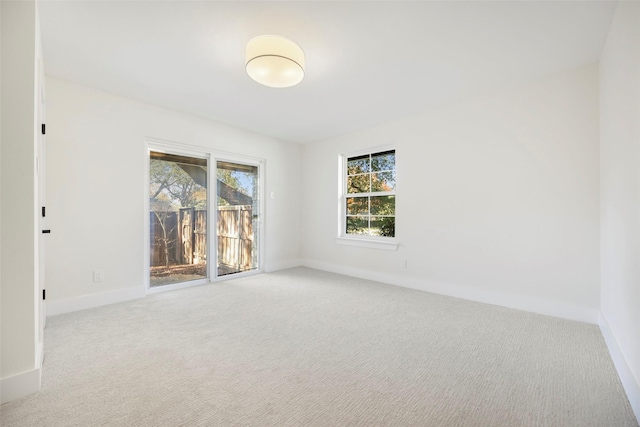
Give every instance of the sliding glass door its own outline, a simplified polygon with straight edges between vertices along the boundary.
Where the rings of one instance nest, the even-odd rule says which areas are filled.
[[[154,287],[208,278],[207,251],[208,244],[207,233],[208,197],[207,186],[208,172],[207,159],[181,155],[150,151],[149,169],[150,173],[149,187],[150,249],[150,287]]]
[[[149,153],[148,217],[149,223],[149,288],[157,290],[165,286],[175,288],[237,274],[258,271],[260,263],[259,256],[261,212],[260,181],[262,162],[229,158],[217,158],[214,153],[188,151],[184,152],[178,147],[150,144]]]
[[[254,270],[258,268],[259,202],[258,167],[254,165],[223,161],[216,161],[217,175],[217,277]]]

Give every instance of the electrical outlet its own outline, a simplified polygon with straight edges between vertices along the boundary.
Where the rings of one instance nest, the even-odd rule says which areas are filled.
[[[102,270],[95,270],[93,274],[93,281],[96,282],[103,282],[105,279],[104,271]]]
[[[407,268],[407,261],[408,260],[404,259],[400,261],[400,267],[403,268]]]

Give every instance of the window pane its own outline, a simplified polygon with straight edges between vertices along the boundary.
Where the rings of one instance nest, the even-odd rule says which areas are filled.
[[[371,190],[372,192],[387,191],[395,191],[395,171],[386,171],[382,172],[372,173],[371,185],[372,189]]]
[[[372,155],[371,161],[371,165],[372,171],[382,171],[395,170],[395,151],[389,151],[387,152],[377,153]]]
[[[395,196],[377,196],[375,197],[371,197],[371,215],[395,215]]]
[[[363,173],[370,172],[370,158],[368,154],[364,156],[353,157],[348,159],[348,164],[347,168],[348,170],[348,174],[351,175]]]
[[[258,268],[258,222],[259,218],[258,177],[258,170],[257,166],[222,161],[216,163],[217,175],[217,277],[252,270]]]
[[[207,278],[207,160],[156,152],[150,152],[150,178],[149,182],[150,218],[150,287]]]
[[[371,217],[371,235],[377,236],[390,237],[395,237],[395,217]]]
[[[348,234],[365,234],[363,235],[369,234],[368,223],[368,217],[364,216],[360,216],[356,217],[347,217],[346,232]]]
[[[369,197],[354,197],[352,198],[347,198],[347,215],[369,215]]]
[[[350,176],[348,177],[347,186],[347,193],[364,193],[369,192],[370,186],[370,174],[359,174],[361,175]]]

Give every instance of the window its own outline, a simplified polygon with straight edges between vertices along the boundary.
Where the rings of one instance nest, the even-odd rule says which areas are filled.
[[[392,242],[395,237],[396,201],[396,157],[394,149],[363,154],[343,156],[343,179],[341,205],[340,237],[355,240],[380,241]]]

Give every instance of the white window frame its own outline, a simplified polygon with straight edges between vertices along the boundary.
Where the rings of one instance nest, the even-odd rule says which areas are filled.
[[[346,153],[339,156],[339,178],[338,229],[338,235],[336,239],[336,243],[342,245],[361,247],[386,250],[397,250],[399,243],[396,230],[395,237],[388,237],[364,235],[346,234],[346,222],[347,218],[346,209],[346,200],[350,196],[347,191],[347,168],[348,158],[387,151],[396,150],[396,172],[397,170],[397,152],[395,146],[383,146]],[[368,193],[371,195],[397,195],[397,184],[395,191],[389,192],[384,192]],[[396,224],[397,222],[397,205],[396,207]]]
[[[220,276],[218,276],[217,267],[211,276],[212,280],[217,282],[262,273],[264,272],[263,260],[265,259],[265,229],[264,224],[266,199],[265,198],[265,168],[266,160],[242,155],[225,153],[217,151],[211,151],[211,162],[213,170],[217,172],[217,162],[223,162],[234,163],[256,167],[258,171],[257,193],[258,195],[258,218],[256,221],[254,233],[258,242],[257,264],[257,268],[251,270]],[[218,198],[217,185],[212,184],[216,178],[212,172],[211,177],[211,187],[214,193],[212,201],[216,200],[216,207]],[[217,233],[213,233],[211,253],[217,253],[218,243],[218,238]],[[214,209],[212,209],[211,218],[209,218],[210,223],[217,225],[217,219],[214,220]]]

